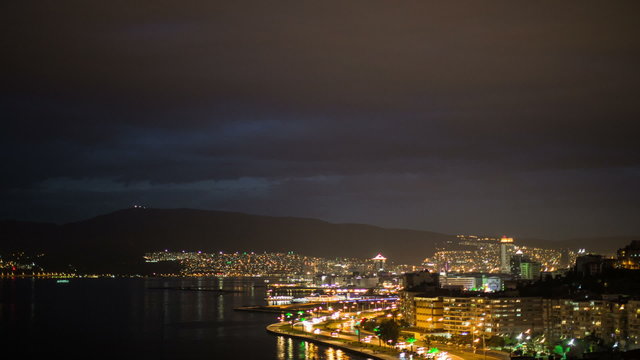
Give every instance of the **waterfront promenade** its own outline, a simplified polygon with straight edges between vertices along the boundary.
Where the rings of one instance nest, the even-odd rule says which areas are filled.
[[[268,325],[266,329],[269,333],[307,340],[313,342],[341,349],[344,351],[358,354],[372,359],[387,360],[395,360],[400,359],[398,354],[393,355],[379,352],[367,347],[356,345],[354,339],[344,336],[335,339],[327,335],[321,334],[308,334],[296,331],[291,331],[290,329],[286,329],[287,323],[277,323]],[[449,353],[449,357],[453,360],[464,360],[463,358]]]
[[[371,349],[346,343],[343,341],[336,339],[332,339],[324,335],[306,334],[295,331],[295,332],[285,328],[289,323],[276,323],[268,326],[266,329],[269,333],[307,340],[341,349],[347,352],[350,352],[365,356],[372,359],[389,360],[397,360],[399,356],[393,356],[388,354],[376,353]]]

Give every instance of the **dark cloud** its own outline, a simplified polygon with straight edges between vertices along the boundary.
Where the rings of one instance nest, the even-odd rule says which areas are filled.
[[[0,132],[0,157],[3,167],[0,216],[67,221],[140,202],[159,207],[202,207],[271,214],[316,216],[336,221],[354,221],[452,232],[479,231],[555,237],[575,235],[637,233],[640,157],[637,135],[640,39],[637,35],[637,2],[559,4],[555,2],[483,4],[473,2],[449,4],[363,2],[308,4],[193,2],[110,2],[102,4],[68,2],[6,3],[0,13],[2,58],[0,105],[4,131]]]

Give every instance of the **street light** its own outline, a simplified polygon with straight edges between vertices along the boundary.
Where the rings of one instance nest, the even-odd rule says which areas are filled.
[[[413,352],[413,348],[414,344],[415,343],[417,339],[413,336],[408,339],[405,341],[411,345],[411,352]]]

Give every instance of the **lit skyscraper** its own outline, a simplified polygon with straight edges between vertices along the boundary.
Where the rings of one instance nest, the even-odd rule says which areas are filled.
[[[504,236],[500,240],[500,272],[507,274],[511,273],[511,255],[513,254],[514,250],[513,238],[508,237]]]
[[[380,254],[379,254],[371,260],[375,261],[374,262],[376,272],[379,272],[384,271],[385,264],[386,260],[386,258]]]

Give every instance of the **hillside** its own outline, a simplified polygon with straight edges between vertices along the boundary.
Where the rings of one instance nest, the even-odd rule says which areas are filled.
[[[137,208],[122,210],[78,222],[61,225],[42,223],[11,221],[0,221],[0,255],[17,250],[46,253],[45,264],[60,269],[69,269],[69,264],[81,271],[94,272],[106,272],[137,271],[141,269],[142,256],[145,252],[166,250],[179,251],[233,251],[278,252],[294,251],[304,255],[326,257],[374,257],[379,251],[396,263],[418,264],[446,241],[448,248],[456,248],[456,236],[424,231],[391,229],[359,224],[336,224],[314,219],[250,215],[241,213],[184,209],[144,209]],[[585,248],[589,251],[613,254],[615,250],[629,243],[634,237],[611,237],[552,241],[537,239],[516,239],[518,244],[547,248]]]
[[[566,248],[574,250],[582,248],[586,249],[587,252],[609,255],[614,255],[618,249],[627,245],[633,240],[640,239],[640,236],[612,236],[608,237],[597,237],[575,238],[564,240],[556,241],[537,239],[524,238],[515,240],[520,244],[532,247],[549,248]]]
[[[48,224],[34,224],[17,229],[4,222],[0,224],[1,249],[28,247],[41,249],[65,263],[74,264],[81,270],[105,270],[130,266],[138,263],[144,252],[162,250],[241,251],[293,251],[306,255],[328,257],[371,257],[380,251],[391,260],[400,263],[420,263],[424,258],[432,253],[439,242],[455,239],[453,236],[423,231],[388,229],[368,225],[350,224],[334,224],[314,219],[261,216],[227,212],[184,209],[127,209],[85,220],[59,226]],[[48,230],[36,232],[27,229],[42,227]]]

